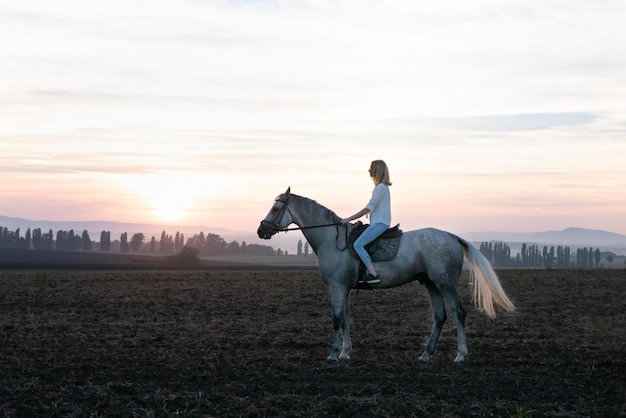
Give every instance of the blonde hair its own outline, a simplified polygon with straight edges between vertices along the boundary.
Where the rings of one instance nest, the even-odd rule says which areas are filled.
[[[369,172],[371,177],[373,178],[376,185],[383,183],[388,186],[392,186],[392,182],[390,181],[390,177],[388,168],[386,164],[383,160],[375,160],[371,162]]]

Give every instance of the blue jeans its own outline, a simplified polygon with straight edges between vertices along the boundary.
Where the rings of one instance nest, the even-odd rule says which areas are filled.
[[[377,238],[390,227],[383,223],[374,223],[369,226],[356,240],[353,245],[355,251],[363,262],[366,268],[373,264],[369,255],[364,247],[368,244],[372,242]]]

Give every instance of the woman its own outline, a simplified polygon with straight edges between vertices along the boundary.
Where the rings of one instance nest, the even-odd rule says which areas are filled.
[[[355,251],[359,256],[367,269],[368,273],[367,277],[362,282],[369,284],[381,283],[369,255],[364,247],[368,244],[372,242],[388,229],[391,222],[390,195],[389,188],[392,184],[390,180],[389,171],[386,163],[382,160],[376,160],[371,162],[369,173],[371,178],[375,185],[370,200],[364,208],[350,217],[341,220],[342,225],[370,213],[370,225],[357,239],[353,245]]]

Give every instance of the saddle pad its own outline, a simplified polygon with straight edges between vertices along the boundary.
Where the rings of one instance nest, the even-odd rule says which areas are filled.
[[[393,259],[397,254],[399,247],[402,234],[402,230],[399,229],[399,223],[397,225],[387,230],[378,238],[371,243],[365,246],[365,248],[373,262],[382,261],[387,261]],[[357,222],[355,227],[349,236],[348,243],[349,250],[352,256],[359,259],[353,247],[354,242],[369,225]]]

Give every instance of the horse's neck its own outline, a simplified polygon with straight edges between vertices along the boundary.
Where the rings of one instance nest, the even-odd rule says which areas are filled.
[[[333,223],[338,223],[340,219],[334,212],[320,204],[310,199],[296,195],[292,195],[295,201],[294,214],[297,219],[293,220],[301,227],[305,227]]]
[[[303,227],[302,232],[316,254],[319,254],[318,250],[326,243],[335,240],[337,235],[336,227],[328,226],[317,228],[309,228],[322,225],[338,224],[340,219],[334,212],[314,201],[307,198],[292,195],[295,204],[293,209],[294,221],[298,226]]]

